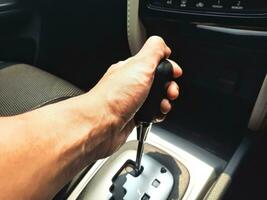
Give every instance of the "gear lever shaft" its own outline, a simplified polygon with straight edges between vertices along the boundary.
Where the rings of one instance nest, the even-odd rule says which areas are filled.
[[[154,80],[149,94],[143,105],[135,115],[135,120],[137,124],[137,133],[138,145],[136,158],[136,162],[135,171],[138,176],[141,172],[141,163],[143,152],[144,147],[144,143],[153,123],[155,122],[157,116],[160,112],[160,104],[163,98],[166,97],[167,92],[166,91],[166,84],[173,79],[173,70],[172,66],[170,62],[166,60],[162,60],[155,70]]]

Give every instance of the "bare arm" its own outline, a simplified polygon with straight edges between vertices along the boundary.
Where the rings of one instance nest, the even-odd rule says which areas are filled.
[[[0,144],[0,189],[1,187],[0,199],[51,199],[56,193],[62,187],[77,173],[87,165],[98,159],[108,156],[119,148],[126,140],[134,125],[132,118],[144,101],[148,93],[152,83],[154,70],[160,60],[170,55],[170,50],[160,38],[154,37],[149,39],[141,51],[135,56],[112,66],[95,87],[86,94],[32,111],[18,116],[10,117],[0,118],[1,137]],[[171,108],[170,100],[174,100],[178,95],[178,87],[175,82],[171,82],[168,87],[167,92],[169,100],[163,100],[161,104],[161,109],[163,113],[169,112]],[[181,75],[181,69],[172,61],[174,68],[174,76],[177,77]]]

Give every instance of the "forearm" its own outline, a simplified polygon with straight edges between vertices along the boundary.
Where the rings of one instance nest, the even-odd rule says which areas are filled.
[[[13,117],[2,118],[0,121],[1,132],[0,149],[0,186],[1,188],[0,199],[47,199],[52,198],[59,189],[78,172],[89,163],[99,158],[97,150],[109,134],[99,132],[102,130],[112,129],[114,126],[113,116],[106,117],[108,113],[104,113],[103,103],[89,93],[85,95],[52,105],[27,113]],[[102,106],[103,110],[99,110]]]

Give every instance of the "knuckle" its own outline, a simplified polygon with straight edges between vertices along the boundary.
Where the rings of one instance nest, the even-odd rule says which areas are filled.
[[[115,69],[117,65],[116,64],[112,64],[109,68],[110,70],[114,70]]]
[[[151,36],[149,39],[151,42],[152,43],[156,45],[156,46],[161,48],[165,48],[166,45],[163,39],[164,38],[162,38],[159,36]]]
[[[119,65],[122,65],[126,62],[124,61],[120,61],[115,64]]]
[[[110,73],[114,71],[116,69],[117,65],[118,64],[112,64],[107,70],[108,73]]]
[[[126,60],[127,63],[133,63],[137,62],[140,56],[141,55],[137,54],[131,57]]]
[[[163,44],[164,42],[163,38],[162,38],[159,36],[154,35],[156,36],[152,36],[151,35],[150,40],[156,43]]]

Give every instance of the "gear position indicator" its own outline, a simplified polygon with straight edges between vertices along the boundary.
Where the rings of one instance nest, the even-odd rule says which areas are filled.
[[[142,170],[141,174],[136,174],[134,168],[135,164],[132,160],[128,160],[116,174],[112,180],[112,184],[109,190],[110,192],[110,199],[115,200],[119,200],[123,199],[128,200],[163,200],[167,199],[173,187],[174,179],[172,175],[168,169],[160,163],[152,158],[145,154],[142,160]]]

